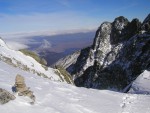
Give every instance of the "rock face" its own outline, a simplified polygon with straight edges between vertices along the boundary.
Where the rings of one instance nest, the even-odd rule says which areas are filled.
[[[0,89],[0,104],[4,104],[9,102],[10,100],[14,100],[16,97],[7,91],[1,88]]]
[[[143,70],[150,69],[150,38],[149,29],[150,15],[148,15],[148,16],[144,21],[142,24],[138,19],[133,19],[130,23],[127,18],[121,16],[115,19],[114,22],[110,23],[111,22],[105,22],[101,24],[96,33],[93,44],[92,46],[81,50],[81,52],[76,62],[72,68],[74,70],[69,70],[69,71],[74,77],[74,81],[77,86],[100,89],[105,89],[120,90],[120,91],[133,81]]]
[[[144,30],[150,33],[150,13],[145,19],[143,22],[142,26],[142,30]]]

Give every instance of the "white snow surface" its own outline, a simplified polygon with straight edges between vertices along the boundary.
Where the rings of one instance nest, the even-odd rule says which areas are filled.
[[[39,73],[43,73],[44,74],[52,80],[58,81],[62,81],[58,75],[56,73],[55,75],[55,70],[51,68],[48,68],[48,70],[46,70],[42,67],[43,66],[36,61],[36,60],[29,56],[24,55],[22,52],[10,49],[2,39],[0,39],[0,60],[4,58],[1,57],[6,57],[11,59],[14,64],[18,64],[16,63],[18,62],[22,63],[20,64],[26,66],[32,70],[34,70]],[[62,78],[64,78],[63,75]]]
[[[9,103],[2,105],[0,105],[0,113],[150,113],[150,96],[148,95],[126,94],[110,91],[104,90],[96,90],[92,89],[80,88],[67,84],[60,82],[55,82],[32,74],[11,66],[1,61],[0,62],[0,88],[6,89],[7,90],[11,92],[11,88],[15,81],[15,78],[16,74],[21,74],[25,79],[26,85],[33,91],[35,96],[36,96],[36,101],[34,105],[29,104],[30,100],[26,97],[17,96],[17,94],[15,94],[16,98],[15,100],[9,102]]]
[[[145,70],[142,74],[139,75],[139,78],[138,76],[134,82],[133,82],[131,87],[129,91],[129,93],[133,93],[136,94],[134,93],[139,94],[150,94],[150,71]]]

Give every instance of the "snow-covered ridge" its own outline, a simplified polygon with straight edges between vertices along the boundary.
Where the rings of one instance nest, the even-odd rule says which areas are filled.
[[[132,84],[130,90],[128,91],[129,93],[138,94],[150,94],[150,71],[145,70],[144,72],[140,74]]]
[[[2,39],[0,39],[0,60],[1,60],[15,67],[18,67],[22,69],[23,70],[28,71],[32,73],[36,73],[37,75],[45,77],[55,81],[62,81],[60,82],[65,81],[61,79],[64,78],[61,74],[59,75],[55,74],[57,73],[55,72],[59,70],[55,70],[51,68],[46,69],[34,59],[32,57],[24,55],[22,52],[10,49]]]
[[[55,66],[59,65],[66,69],[67,68],[72,65],[75,64],[80,53],[80,51],[78,51],[74,53],[65,57],[66,58],[62,58],[55,63],[54,66],[57,65]],[[63,65],[62,66],[62,64],[63,64]]]

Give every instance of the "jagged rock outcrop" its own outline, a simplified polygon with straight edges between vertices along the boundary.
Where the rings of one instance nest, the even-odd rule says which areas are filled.
[[[142,24],[138,19],[134,19],[130,22],[126,17],[121,16],[115,19],[114,22],[110,23],[111,22],[105,22],[101,24],[96,33],[93,44],[91,47],[86,48],[82,49],[77,61],[74,65],[73,70],[69,71],[74,77],[74,81],[77,86],[81,86],[90,88],[103,89],[107,89],[120,90],[120,91],[134,80],[143,70],[150,69],[150,40],[149,27],[147,27],[150,21],[149,14],[148,16],[144,21]]]
[[[14,100],[16,97],[15,96],[4,89],[0,88],[0,104],[5,104],[9,102],[10,100]]]
[[[150,67],[150,59],[149,54],[150,56],[150,50],[147,48],[150,48],[149,43],[150,45],[150,35],[147,35],[149,36],[142,34],[144,35],[140,35],[132,37],[129,41],[125,43],[116,55],[114,55],[115,59],[113,62],[106,66],[101,65],[99,62],[95,61],[94,65],[88,68],[81,77],[79,77],[75,80],[75,84],[78,86],[82,86],[96,88],[110,88],[117,89],[121,90],[137,77],[144,69],[149,69]],[[108,60],[107,58],[106,56],[106,60]]]
[[[150,13],[145,19],[143,22],[142,26],[142,30],[146,31],[150,33]]]
[[[129,24],[129,23],[128,19],[122,16],[121,16],[117,18],[116,18],[112,24],[111,35],[111,39],[110,37],[111,43],[112,44],[117,44],[124,40],[125,40],[126,37],[124,37],[124,33],[125,35],[127,31],[126,29]]]

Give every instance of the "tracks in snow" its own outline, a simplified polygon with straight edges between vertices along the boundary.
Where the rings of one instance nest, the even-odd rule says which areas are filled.
[[[132,110],[133,107],[136,103],[138,99],[138,95],[134,94],[126,94],[123,98],[123,100],[121,104],[120,105],[120,106],[122,109],[121,113],[132,113],[133,109]]]

